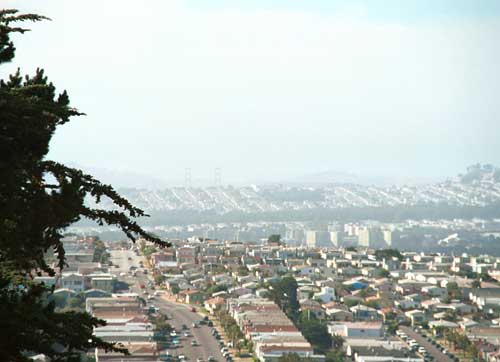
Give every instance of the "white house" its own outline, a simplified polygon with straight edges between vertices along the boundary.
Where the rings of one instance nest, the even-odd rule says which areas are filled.
[[[337,335],[346,338],[379,338],[383,336],[383,328],[381,322],[338,322],[334,323],[329,323],[328,328],[329,333],[333,335]]]
[[[314,299],[319,299],[324,303],[326,303],[332,301],[336,299],[335,289],[331,287],[322,287],[320,292],[314,294]]]

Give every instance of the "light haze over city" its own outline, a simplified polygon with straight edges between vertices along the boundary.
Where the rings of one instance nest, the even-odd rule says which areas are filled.
[[[2,78],[19,66],[24,73],[32,73],[37,66],[43,67],[51,81],[68,90],[73,105],[88,115],[58,129],[51,147],[50,158],[83,167],[132,172],[172,183],[182,182],[185,168],[191,168],[193,179],[211,179],[215,168],[221,168],[224,183],[281,181],[330,170],[370,176],[440,179],[457,174],[475,162],[500,164],[500,142],[498,131],[500,80],[498,39],[500,34],[500,1],[391,1],[382,9],[379,2],[360,1],[24,1],[7,1],[2,5],[49,16],[53,21],[32,25],[33,32],[16,38],[16,63],[2,68]]]

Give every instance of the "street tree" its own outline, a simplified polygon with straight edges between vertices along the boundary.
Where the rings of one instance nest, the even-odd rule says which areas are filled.
[[[297,282],[294,277],[290,276],[286,276],[276,283],[272,283],[270,293],[271,298],[287,315],[290,318],[294,321],[296,321],[299,315],[300,305],[297,298],[297,290],[298,286]]]
[[[281,235],[279,234],[273,234],[268,237],[268,241],[269,243],[281,245]]]

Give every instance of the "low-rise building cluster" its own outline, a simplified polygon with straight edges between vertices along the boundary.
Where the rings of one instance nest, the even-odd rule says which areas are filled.
[[[129,293],[131,294],[115,294],[111,297],[99,298],[88,298],[86,301],[86,311],[95,317],[106,321],[106,326],[94,328],[94,335],[107,342],[113,342],[127,349],[133,357],[131,360],[145,362],[155,362],[159,361],[159,353],[157,344],[154,340],[155,333],[153,324],[149,322],[147,311],[141,304],[137,294]],[[122,353],[116,352],[106,352],[100,349],[95,349],[95,358],[96,362],[124,361],[124,357]]]
[[[246,338],[254,344],[255,356],[262,361],[275,361],[284,354],[296,354],[302,357],[322,361],[324,360],[324,355],[315,354],[313,348],[297,328],[280,308],[273,302],[263,298],[247,296],[249,297],[233,298],[227,300],[227,307],[230,314],[235,320]]]
[[[107,252],[102,242],[94,237],[82,238],[74,236],[63,238],[63,243],[65,250],[66,266],[61,272],[54,263],[52,266],[57,273],[53,276],[46,274],[35,277],[35,280],[55,289],[54,294],[65,300],[74,297],[82,296],[84,298],[95,296],[108,296],[115,291],[117,277],[111,273],[110,267],[107,261]],[[47,259],[51,259],[49,255]]]
[[[269,299],[269,286],[290,274],[297,283],[297,298],[302,312],[326,322],[330,335],[344,338],[343,348],[347,357],[359,361],[370,361],[370,355],[395,360],[423,361],[428,358],[394,334],[400,324],[421,328],[436,337],[443,328],[453,330],[464,335],[484,353],[490,348],[496,351],[500,348],[500,285],[497,280],[500,269],[500,258],[490,256],[450,255],[435,253],[399,252],[393,249],[292,247],[271,242],[243,242],[192,239],[173,242],[173,249],[168,249],[169,266],[154,261],[163,251],[151,256],[152,265],[165,277],[162,285],[182,302],[203,304],[210,313],[227,308],[246,337],[254,343],[256,356],[262,361],[271,361],[284,354],[293,353],[314,358],[318,356],[311,345],[277,305]]]
[[[500,258],[488,255],[400,252],[395,249],[376,249],[365,247],[294,247],[283,244],[277,237],[264,241],[244,242],[194,238],[186,240],[171,240],[172,248],[160,249],[146,243],[141,248],[145,263],[140,268],[150,286],[154,284],[178,302],[189,304],[218,319],[221,312],[228,313],[252,349],[253,356],[262,362],[275,362],[281,357],[291,353],[317,361],[328,361],[330,353],[342,351],[344,360],[360,362],[381,361],[422,362],[446,355],[442,361],[453,362],[462,347],[489,362],[498,362],[500,343]],[[56,287],[54,294],[69,299],[77,295],[83,298],[85,309],[94,316],[106,320],[108,326],[96,328],[95,335],[105,340],[120,343],[146,361],[159,359],[159,347],[154,341],[154,326],[150,323],[137,295],[128,293],[114,294],[115,277],[109,274],[109,264],[94,261],[102,246],[94,240],[82,238],[64,241],[68,248],[68,268],[54,278],[42,276],[37,280]],[[319,346],[312,335],[303,329],[302,319],[318,321],[318,326],[325,329],[332,340],[331,346]],[[284,301],[277,303],[274,288],[286,278],[293,281],[293,301],[286,295],[281,295]],[[96,350],[97,361],[119,360],[118,354],[105,354]],[[418,338],[432,339],[437,348],[455,349],[444,351],[425,346]],[[286,303],[297,305],[296,315],[289,315]],[[126,272],[128,278],[134,277],[137,267]],[[419,336],[410,336],[416,328]]]

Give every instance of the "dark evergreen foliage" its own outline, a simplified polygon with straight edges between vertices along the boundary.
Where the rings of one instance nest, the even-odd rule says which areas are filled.
[[[43,272],[54,275],[56,270],[43,259],[47,252],[54,251],[57,259],[57,270],[65,267],[65,254],[62,240],[64,229],[84,216],[101,224],[117,225],[132,240],[141,237],[162,246],[168,246],[160,240],[147,234],[133,219],[147,215],[117,194],[111,186],[103,184],[79,170],[46,159],[50,141],[57,127],[82,114],[71,106],[66,91],[57,95],[55,86],[49,82],[42,69],[37,69],[35,75],[22,77],[19,70],[8,79],[0,81],[0,319],[3,333],[0,339],[0,361],[27,361],[29,353],[43,353],[53,361],[79,361],[81,353],[95,347],[126,352],[126,350],[92,337],[92,329],[104,322],[85,313],[73,312],[56,312],[54,302],[47,297],[52,291],[32,280],[34,276]],[[14,59],[15,48],[10,36],[14,33],[26,33],[27,29],[15,26],[19,22],[44,20],[48,18],[32,14],[20,14],[15,10],[0,10],[0,65]],[[88,208],[83,201],[88,196],[93,197],[98,201],[105,196],[110,199],[123,211],[109,211]]]
[[[305,318],[300,320],[297,324],[297,326],[306,339],[309,341],[317,353],[324,353],[332,347],[332,337],[328,331],[326,322],[319,320],[315,318]]]
[[[375,257],[379,260],[387,259],[392,258],[396,258],[400,260],[403,260],[403,256],[397,249],[393,249],[387,248],[389,249],[377,249],[375,252]]]
[[[270,291],[270,297],[286,314],[292,321],[296,322],[299,314],[300,305],[297,298],[297,290],[298,286],[296,280],[291,276],[286,276],[278,282],[271,284],[272,288]]]
[[[273,234],[268,237],[268,242],[270,243],[274,243],[280,245],[281,245],[281,235],[279,234]]]

